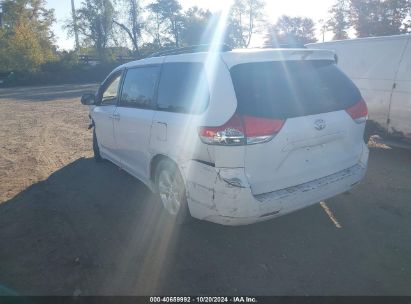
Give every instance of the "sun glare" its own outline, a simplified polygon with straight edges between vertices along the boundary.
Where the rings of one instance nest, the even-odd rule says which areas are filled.
[[[135,292],[139,294],[148,290],[157,290],[161,285],[163,280],[167,275],[169,267],[172,265],[172,258],[177,249],[181,231],[179,226],[173,221],[165,218],[155,219],[157,212],[152,204],[148,204],[144,212],[143,218],[145,219],[142,224],[136,224],[135,234],[132,235],[129,244],[130,248],[124,252],[117,272],[118,279],[115,283],[122,285],[128,276],[128,265],[136,260],[136,252],[138,252],[140,262],[142,267],[141,272],[134,280]],[[222,10],[211,19],[201,40],[211,45],[207,53],[204,66],[206,67],[209,90],[211,91],[216,81],[216,77],[220,59],[220,47],[224,43],[228,18],[232,1],[223,1]],[[194,154],[197,148],[193,136],[193,128],[198,125],[198,120],[194,121],[192,117],[185,122],[184,130],[176,141],[176,146],[183,151]],[[205,89],[204,78],[200,78],[195,87],[194,100],[200,101],[204,99]],[[144,248],[149,249],[146,251],[138,250],[141,246],[141,244],[145,244]],[[153,270],[152,265],[157,265]],[[188,169],[188,175],[190,175],[190,169]]]

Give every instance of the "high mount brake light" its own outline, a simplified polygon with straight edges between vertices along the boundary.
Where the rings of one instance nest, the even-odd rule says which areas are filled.
[[[284,124],[285,120],[263,118],[244,115],[235,114],[232,118],[222,126],[214,127],[199,127],[199,136],[204,143],[212,145],[226,145],[230,146],[261,143],[269,141],[279,132]]]
[[[356,123],[360,124],[366,122],[368,114],[368,109],[366,104],[364,100],[360,100],[359,102],[352,106],[347,109],[346,110],[346,111],[352,118]]]

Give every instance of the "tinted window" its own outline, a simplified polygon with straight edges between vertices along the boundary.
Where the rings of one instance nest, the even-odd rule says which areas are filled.
[[[167,63],[163,65],[159,86],[158,101],[158,109],[166,111],[188,113],[201,113],[207,106],[209,98],[208,84],[202,63]]]
[[[121,100],[121,106],[126,106],[142,108],[149,108],[153,105],[153,101],[155,89],[157,84],[159,71],[159,67],[142,67],[128,70],[125,77],[122,91]]]
[[[318,114],[346,109],[361,100],[360,92],[347,76],[342,73],[332,61],[289,61],[287,62],[267,62],[242,64],[235,66],[230,70],[238,102],[238,109],[240,113],[259,117],[286,118]]]
[[[101,105],[115,105],[117,102],[118,91],[121,79],[122,73],[123,72],[121,72],[114,74],[108,81],[108,82],[103,85],[102,97],[101,101]]]

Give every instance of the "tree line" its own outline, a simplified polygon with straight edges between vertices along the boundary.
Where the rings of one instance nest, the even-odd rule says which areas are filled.
[[[194,6],[184,10],[178,0],[156,0],[143,6],[142,1],[134,0],[88,0],[82,2],[80,7],[72,12],[73,18],[68,21],[65,27],[71,35],[76,37],[76,50],[86,47],[95,49],[99,57],[104,58],[107,47],[114,47],[125,46],[130,49],[135,57],[145,56],[149,53],[164,49],[211,43],[212,37],[219,18],[220,12],[214,14],[209,11]],[[224,39],[220,42],[239,48],[249,47],[253,34],[260,30],[256,28],[262,23],[264,4],[264,0],[235,0],[230,12],[226,25]]]
[[[2,0],[2,11],[0,33],[0,71],[35,72],[47,68],[51,69],[66,68],[78,64],[78,54],[94,56],[102,62],[111,63],[118,55],[135,58],[141,58],[160,50],[185,46],[211,43],[221,12],[213,12],[194,6],[184,10],[178,0],[100,0],[83,0],[79,7],[75,7],[73,0],[71,18],[65,22],[64,28],[75,41],[75,50],[71,52],[58,51],[52,26],[56,21],[53,9],[46,9],[46,0]],[[411,33],[411,0],[336,0],[329,10],[329,16],[319,23],[307,17],[282,16],[274,22],[264,14],[265,0],[235,0],[229,12],[224,26],[222,42],[234,48],[248,48],[256,33],[264,34],[265,46],[300,45],[317,41],[316,26],[324,32],[332,32],[335,39],[346,39],[351,31],[358,37],[365,37]]]

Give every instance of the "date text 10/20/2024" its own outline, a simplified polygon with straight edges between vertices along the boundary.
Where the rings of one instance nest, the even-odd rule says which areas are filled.
[[[253,297],[244,297],[240,296],[232,297],[219,297],[202,296],[198,297],[150,297],[150,303],[258,303],[257,299]]]

